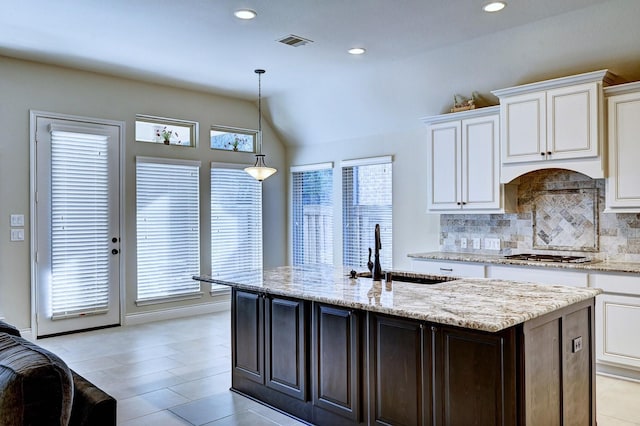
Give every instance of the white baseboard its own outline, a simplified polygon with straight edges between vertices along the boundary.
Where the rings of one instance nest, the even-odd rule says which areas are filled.
[[[611,365],[600,363],[596,363],[596,373],[603,376],[613,377],[614,378],[632,381],[636,382],[640,382],[640,371],[632,369],[627,368],[623,368]]]
[[[31,328],[27,328],[25,329],[21,329],[19,330],[21,337],[22,337],[27,340],[31,341],[35,341],[35,339],[33,336],[32,330]]]
[[[230,310],[230,300],[218,302],[194,305],[169,309],[165,309],[161,310],[125,315],[123,326],[144,324],[151,322],[173,319],[212,313],[226,311]]]

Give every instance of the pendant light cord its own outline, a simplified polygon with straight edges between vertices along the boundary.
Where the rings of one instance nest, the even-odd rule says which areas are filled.
[[[259,134],[259,140],[258,153],[262,155],[262,137],[261,118],[262,114],[261,113],[261,75],[265,73],[265,69],[256,69],[254,72],[258,74],[259,82],[259,87],[258,110],[259,118],[258,116],[259,126],[258,132]]]

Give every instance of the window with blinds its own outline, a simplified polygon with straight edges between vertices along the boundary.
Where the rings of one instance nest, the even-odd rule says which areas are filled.
[[[366,267],[368,259],[368,248],[375,252],[375,225],[380,224],[381,245],[380,262],[383,269],[392,269],[392,168],[391,157],[379,157],[370,159],[342,161],[343,221],[343,264],[352,267]]]
[[[316,165],[291,167],[292,191],[293,237],[292,241],[293,247],[293,265],[314,264],[333,264],[333,172],[333,163],[327,163]]]
[[[211,163],[211,276],[222,279],[249,269],[262,269],[263,261],[262,218],[262,184],[246,173],[241,166],[227,164]],[[211,290],[225,288],[222,286],[212,285]]]
[[[200,295],[200,284],[191,277],[200,273],[199,178],[200,162],[138,157],[136,161],[137,265],[137,303],[142,304]]]
[[[51,305],[52,319],[81,314],[105,312],[108,308],[109,288],[110,237],[109,232],[109,181],[107,147],[108,136],[51,130]]]

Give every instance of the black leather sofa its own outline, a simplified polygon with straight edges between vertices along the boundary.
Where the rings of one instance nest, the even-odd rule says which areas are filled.
[[[0,320],[0,425],[6,426],[45,425],[72,425],[111,426],[116,425],[116,400],[72,370],[57,356],[34,343],[21,337],[18,329]]]

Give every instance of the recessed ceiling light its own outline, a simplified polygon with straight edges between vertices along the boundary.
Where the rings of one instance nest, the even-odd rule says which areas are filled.
[[[486,12],[496,12],[501,10],[505,8],[506,7],[506,3],[502,1],[493,1],[488,3],[487,3],[483,6],[483,10]]]
[[[349,53],[353,55],[361,55],[365,53],[366,51],[366,49],[360,47],[356,47],[348,50],[348,54]]]
[[[239,9],[234,12],[234,14],[237,18],[245,20],[249,20],[254,19],[257,15],[257,14],[254,10],[250,9]]]

